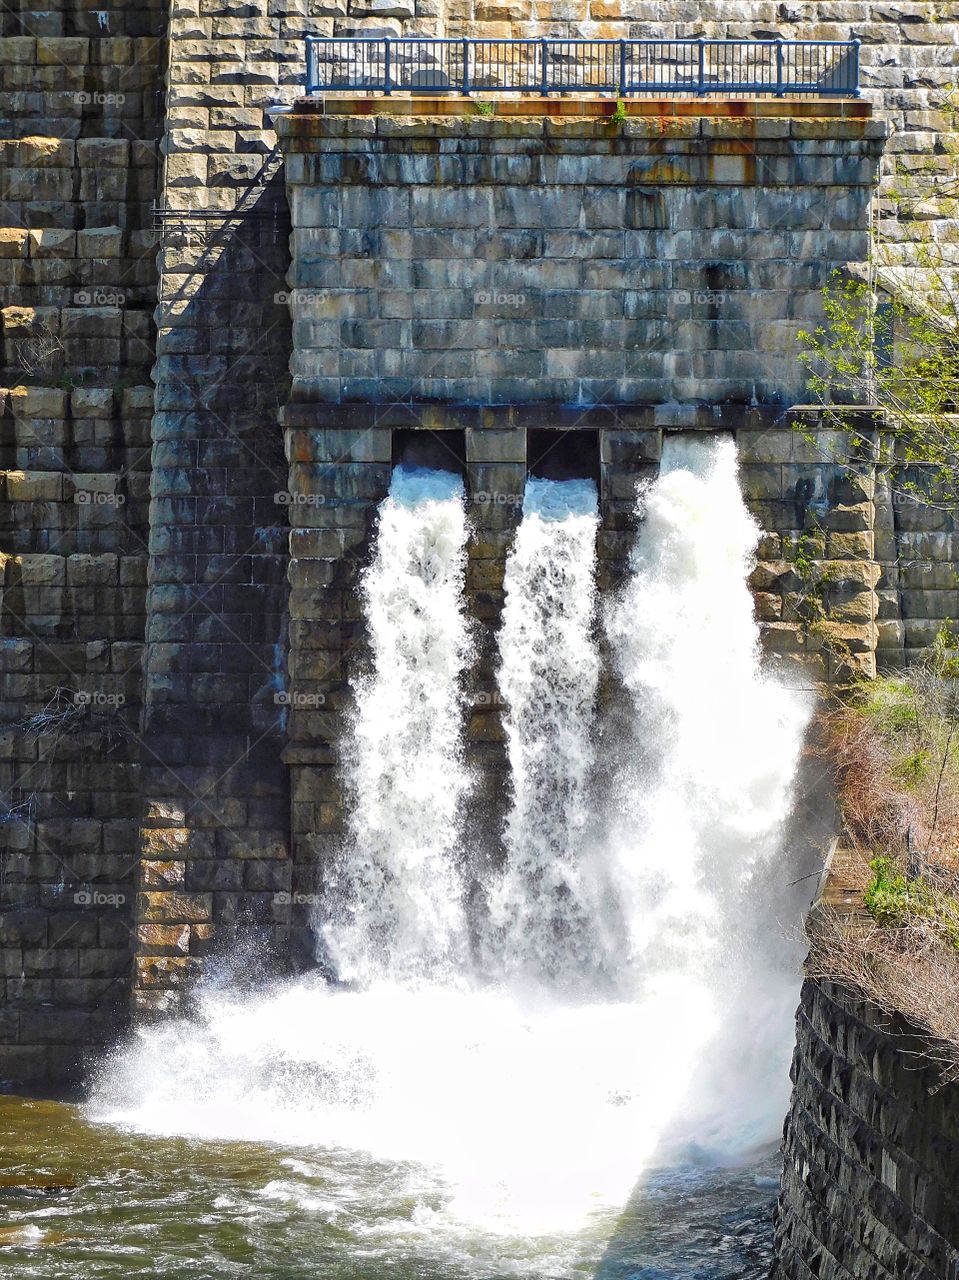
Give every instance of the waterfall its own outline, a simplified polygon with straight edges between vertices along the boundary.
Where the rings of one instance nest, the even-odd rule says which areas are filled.
[[[143,1028],[101,1071],[91,1107],[94,1117],[157,1132],[273,1141],[312,1147],[336,1213],[354,1214],[359,1239],[368,1240],[385,1180],[411,1208],[381,1229],[401,1233],[410,1274],[558,1276],[577,1274],[646,1167],[683,1117],[695,1117],[694,1137],[728,1152],[775,1137],[784,1108],[791,1033],[781,1009],[798,991],[798,968],[757,890],[771,873],[788,882],[793,869],[775,862],[806,714],[798,699],[763,675],[747,577],[758,534],[740,495],[731,440],[666,438],[661,477],[638,497],[639,528],[628,580],[602,610],[595,601],[596,496],[592,485],[531,481],[508,570],[499,663],[514,793],[508,815],[490,815],[507,846],[500,879],[487,886],[491,924],[479,973],[464,947],[463,882],[471,860],[459,818],[470,785],[462,757],[460,675],[472,656],[463,605],[465,519],[460,482],[449,475],[398,472],[381,512],[375,556],[361,586],[371,645],[371,669],[359,679],[344,769],[352,809],[324,929],[328,949],[351,989],[336,989],[315,973],[257,992],[205,990],[192,1017]],[[597,712],[597,629],[604,630],[620,686],[615,718]],[[534,1233],[549,1241],[550,1263],[527,1245]],[[717,1112],[737,1121],[735,1130],[716,1128]]]
[[[339,978],[366,984],[377,976],[411,980],[457,971],[465,956],[465,927],[460,879],[455,858],[468,776],[462,753],[462,674],[471,650],[464,606],[465,549],[467,533],[464,487],[459,477],[446,471],[400,467],[395,469],[388,497],[381,503],[374,559],[362,577],[361,598],[369,632],[372,668],[353,681],[354,706],[344,750],[344,783],[348,801],[349,831],[325,898],[324,939]]]
[[[595,908],[584,841],[589,807],[588,789],[593,762],[593,725],[600,664],[593,631],[594,615],[598,494],[592,481],[531,479],[526,484],[522,519],[505,570],[505,603],[499,640],[499,686],[506,705],[504,717],[513,800],[505,822],[506,872],[490,893],[490,911],[496,945],[508,970],[572,979],[589,974],[593,947],[588,930]]]
[[[706,1111],[737,1110],[716,1141],[727,1146],[748,1143],[778,1124],[789,1098],[787,1073],[798,959],[770,900],[757,899],[755,889],[774,872],[809,709],[807,700],[764,674],[748,577],[760,533],[739,491],[735,445],[729,436],[665,436],[660,479],[637,499],[640,524],[629,581],[607,611],[606,626],[618,674],[632,706],[625,747],[608,796],[606,853],[622,926],[620,971],[645,984],[658,974],[697,984],[709,1006],[726,1055],[710,1051],[713,1069],[720,1059],[735,1061],[738,1080],[724,1082],[728,1097],[722,1102],[713,1076]]]
[[[611,845],[616,855],[616,880],[626,898],[630,955],[638,961],[651,947],[697,951],[720,940],[714,917],[724,902],[732,903],[758,859],[774,852],[776,834],[786,814],[804,717],[794,695],[762,674],[752,600],[746,579],[760,533],[740,494],[732,439],[666,436],[659,482],[639,498],[642,518],[627,585],[608,612],[607,627],[620,679],[633,706],[634,748],[617,788],[622,799]]]

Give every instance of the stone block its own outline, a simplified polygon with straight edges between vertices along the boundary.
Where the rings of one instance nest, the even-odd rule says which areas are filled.
[[[46,257],[77,257],[77,233],[67,228],[53,227],[42,227],[29,231],[29,255],[35,259],[46,259]]]
[[[44,37],[36,41],[36,60],[38,65],[43,66],[48,65],[63,68],[74,66],[83,66],[89,62],[89,42],[86,38],[68,37],[62,38]]]
[[[212,893],[192,893],[165,891],[148,891],[137,894],[139,919],[145,923],[176,924],[200,923],[212,918]]]
[[[415,11],[414,0],[350,0],[349,10],[351,15],[408,19],[413,18]]]
[[[527,434],[525,428],[503,429],[478,427],[466,429],[466,458],[468,464],[479,463],[507,463],[526,464]]]
[[[13,414],[17,418],[28,420],[41,419],[62,419],[66,418],[67,393],[59,388],[34,386],[18,386],[10,389],[10,403]]]
[[[66,584],[66,560],[64,556],[45,554],[24,554],[17,558],[22,581],[25,587],[62,586]]]
[[[207,186],[207,166],[208,160],[206,154],[181,154],[168,156],[165,162],[166,179],[169,186],[178,188],[203,187]]]
[[[124,232],[118,225],[83,229],[77,232],[77,253],[80,258],[103,259],[120,258],[124,252]]]
[[[190,950],[191,926],[187,924],[177,925],[141,924],[136,927],[136,941],[141,952],[146,955],[164,954],[169,955],[188,955]]]
[[[114,395],[112,387],[77,387],[70,393],[70,406],[73,418],[112,418],[114,411]]]

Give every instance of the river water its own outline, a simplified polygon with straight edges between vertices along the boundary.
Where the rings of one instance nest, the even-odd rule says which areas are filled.
[[[604,1280],[759,1280],[768,1273],[772,1212],[778,1168],[774,1155],[733,1170],[682,1167],[648,1172],[623,1212],[605,1211],[579,1230],[516,1238],[464,1228],[459,1234],[431,1230],[443,1198],[440,1187],[414,1165],[294,1146],[147,1136],[117,1127],[89,1123],[75,1104],[0,1096],[0,1142],[4,1181],[23,1180],[19,1189],[0,1187],[0,1275],[55,1280],[120,1280],[129,1277],[255,1277],[259,1280],[475,1280],[499,1280],[519,1276],[548,1280],[588,1277]],[[76,1185],[63,1191],[34,1192],[22,1185],[43,1177]]]

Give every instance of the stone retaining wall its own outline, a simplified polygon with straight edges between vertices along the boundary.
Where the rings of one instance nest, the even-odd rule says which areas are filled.
[[[912,1280],[953,1280],[959,1272],[959,1206],[954,1192],[959,1178],[959,1086],[942,1084],[938,1072],[915,1055],[921,1044],[914,1029],[899,1020],[883,1018],[874,1008],[832,984],[806,981],[797,1020],[797,1043],[792,1070],[794,1090],[784,1134],[785,1170],[778,1214],[773,1280],[879,1280],[908,1277]]]
[[[75,1080],[85,1055],[109,1041],[128,1016],[140,821],[139,724],[145,620],[153,348],[157,240],[152,226],[162,120],[165,6],[150,0],[97,12],[72,1],[41,9],[13,0],[0,15],[0,487],[0,967],[0,1081]]]
[[[621,123],[541,112],[535,99],[489,120],[470,114],[408,115],[384,102],[374,115],[342,114],[335,100],[278,119],[293,224],[291,288],[293,401],[522,403],[663,405],[656,424],[681,426],[694,405],[791,405],[803,400],[805,374],[797,360],[797,331],[822,319],[821,291],[834,269],[867,256],[869,210],[886,132],[885,122],[853,115],[859,104],[839,104],[831,117],[817,118],[785,103],[713,118],[696,103],[685,116],[661,116],[654,105]]]

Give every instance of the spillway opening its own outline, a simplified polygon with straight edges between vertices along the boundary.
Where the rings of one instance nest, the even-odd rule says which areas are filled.
[[[454,473],[465,479],[466,469],[465,435],[462,430],[401,429],[393,431],[392,444],[392,464],[394,468],[401,466],[409,468],[417,467]]]
[[[559,481],[583,479],[592,481],[599,487],[599,458],[598,433],[593,430],[565,430],[538,429],[530,431],[528,439],[528,474],[535,478]]]

